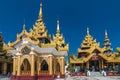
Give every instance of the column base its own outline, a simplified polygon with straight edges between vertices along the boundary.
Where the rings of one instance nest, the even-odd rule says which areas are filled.
[[[42,75],[37,75],[33,76],[27,75],[18,76],[12,75],[11,76],[10,80],[54,80],[54,77],[55,76],[51,75],[46,74],[48,75],[44,74]]]
[[[65,78],[65,75],[63,74],[64,75],[60,74],[59,77],[60,78]],[[54,78],[57,78],[58,75],[54,75]]]
[[[16,76],[12,75],[10,79],[11,80],[37,80],[36,76],[24,75],[20,76]]]
[[[37,80],[54,80],[54,76],[53,75],[45,74],[40,74],[39,76],[38,74]]]

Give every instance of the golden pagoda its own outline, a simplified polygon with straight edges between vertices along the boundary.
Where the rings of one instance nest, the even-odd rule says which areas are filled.
[[[70,64],[75,67],[80,67],[81,71],[91,70],[94,71],[100,71],[102,69],[107,69],[105,70],[112,71],[114,68],[115,70],[116,65],[117,67],[120,62],[119,52],[113,53],[112,52],[112,48],[110,48],[111,43],[109,41],[108,35],[106,30],[105,33],[105,38],[103,48],[100,48],[100,43],[97,43],[95,38],[94,40],[93,37],[90,35],[89,28],[87,28],[87,36],[86,34],[85,38],[81,44],[81,46],[82,47],[78,48],[78,54],[75,54],[70,57]],[[118,50],[119,51],[120,51],[119,47]]]
[[[59,26],[59,20],[57,20],[57,28],[55,36],[53,34],[53,41],[55,42],[57,50],[60,51],[65,51],[69,49],[68,43],[67,45],[65,42],[65,38],[63,37],[64,36],[60,34],[60,26],[59,28],[60,24]]]
[[[60,26],[60,22],[58,19],[57,22],[56,28],[57,26],[56,32],[51,38],[50,34],[49,34],[46,26],[45,25],[43,18],[42,8],[43,8],[42,4],[40,4],[40,8],[38,17],[33,26],[29,31],[26,30],[26,26],[24,23],[23,28],[23,29],[20,33],[16,35],[17,37],[15,41],[13,42],[8,42],[8,44],[5,44],[2,37],[2,35],[0,32],[0,74],[6,74],[10,72],[11,74],[11,80],[52,80],[57,77],[57,76],[61,78],[65,77],[65,66],[66,68],[67,70],[68,64],[67,67],[64,65],[66,65],[65,57],[68,56],[69,46],[70,45],[66,43],[65,40],[64,36],[61,33]],[[106,70],[104,71],[112,72],[119,67],[120,67],[120,50],[119,46],[117,49],[118,51],[117,52],[113,52],[113,50],[111,47],[110,39],[109,39],[107,30],[105,30],[105,36],[104,40],[103,47],[100,47],[100,43],[96,41],[90,33],[90,31],[88,27],[86,33],[86,35],[80,46],[77,50],[77,54],[72,54],[74,55],[69,56],[70,60],[70,66],[77,68],[79,67],[79,70],[82,72],[86,72],[86,70],[97,71]],[[116,73],[112,73],[109,75],[113,75]]]
[[[17,40],[11,43],[8,43],[7,47],[6,48],[8,51],[13,57],[13,70],[11,80],[28,80],[26,79],[33,80],[44,80],[46,79],[51,80],[53,79],[53,75],[56,77],[58,74],[60,77],[64,77],[65,71],[65,56],[69,55],[68,54],[69,46],[66,44],[64,39],[62,35],[61,37],[60,31],[58,25],[59,27],[59,21],[57,24],[57,29],[56,34],[53,38],[53,40],[51,39],[49,34],[43,21],[42,10],[42,4],[40,4],[40,10],[38,18],[33,26],[33,28],[31,28],[29,32],[25,29],[25,24],[23,25],[23,29],[21,33],[19,34],[17,34]]]

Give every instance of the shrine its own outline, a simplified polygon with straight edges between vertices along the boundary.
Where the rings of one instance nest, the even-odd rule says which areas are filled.
[[[100,47],[100,43],[97,42],[96,39],[92,39],[94,38],[90,35],[89,28],[87,28],[87,36],[86,34],[85,38],[81,44],[81,46],[82,47],[78,48],[78,54],[75,54],[70,57],[70,64],[75,67],[79,67],[81,72],[84,72],[88,70],[93,71],[97,71],[104,70],[108,72],[115,71],[117,71],[118,67],[118,66],[120,63],[120,56],[119,58],[120,53],[119,52],[120,52],[120,48],[117,48],[118,52],[114,52],[113,52],[111,47],[110,49],[111,44],[109,39],[108,36],[107,30],[105,30],[105,36],[104,43],[102,48]]]
[[[57,34],[53,35],[53,40],[51,37],[48,33],[48,30],[47,30],[45,25],[43,21],[42,6],[42,4],[40,4],[40,10],[38,18],[33,26],[33,28],[31,28],[29,32],[26,30],[26,26],[24,23],[23,28],[23,29],[21,33],[19,34],[17,34],[17,38],[16,41],[12,42],[9,42],[6,47],[6,49],[13,57],[13,70],[11,78],[11,80],[43,80],[48,79],[46,80],[51,80],[58,76],[58,74],[61,78],[63,77],[64,79],[65,71],[65,63],[66,65],[65,56],[67,56],[68,55],[69,45],[65,43],[65,41],[63,35],[61,35],[60,30],[59,20],[57,20],[57,28],[56,33]],[[53,76],[54,74],[54,78]]]

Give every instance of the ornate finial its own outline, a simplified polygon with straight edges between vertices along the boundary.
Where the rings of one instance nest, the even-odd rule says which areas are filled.
[[[57,33],[60,33],[59,21],[58,19],[57,22]]]
[[[89,35],[89,27],[87,27],[87,35]]]
[[[25,30],[26,26],[25,24],[25,20],[24,18],[23,30]]]
[[[59,27],[59,20],[57,20],[57,30],[59,31],[60,30]]]
[[[106,29],[105,32],[105,38],[108,38],[108,34]]]
[[[23,24],[23,30],[25,30],[26,26],[27,25]]]
[[[107,34],[107,30],[105,30],[105,36],[109,35]]]
[[[42,2],[40,5],[39,17],[39,19],[42,18]]]

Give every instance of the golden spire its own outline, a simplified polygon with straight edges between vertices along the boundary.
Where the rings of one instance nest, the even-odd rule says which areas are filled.
[[[89,35],[89,27],[87,27],[87,35]]]
[[[58,19],[57,22],[57,33],[60,33],[59,21]]]
[[[42,17],[42,2],[40,5],[39,17],[37,18],[41,19]]]

